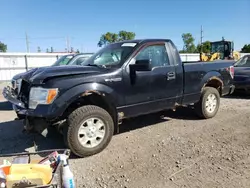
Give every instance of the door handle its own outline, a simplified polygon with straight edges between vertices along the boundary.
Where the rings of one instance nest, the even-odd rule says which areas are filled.
[[[168,72],[167,75],[167,80],[171,80],[175,79],[175,72]]]

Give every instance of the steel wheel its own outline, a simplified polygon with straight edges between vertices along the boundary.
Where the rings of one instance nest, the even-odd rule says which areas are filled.
[[[206,100],[205,105],[206,110],[210,113],[213,113],[216,108],[217,103],[217,99],[215,95],[216,94],[209,94]]]
[[[80,143],[83,147],[90,148],[91,148],[95,147],[101,143],[105,135],[105,127],[104,123],[101,119],[97,118],[90,118],[83,122],[80,127],[78,133],[78,139]]]
[[[195,104],[195,110],[198,116],[199,116],[202,118],[206,119],[214,117],[217,113],[219,109],[220,103],[220,96],[219,92],[216,88],[210,87],[205,87],[202,91],[200,100]]]

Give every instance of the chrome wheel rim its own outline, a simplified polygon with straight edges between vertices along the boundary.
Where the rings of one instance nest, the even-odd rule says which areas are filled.
[[[210,113],[213,113],[216,108],[217,104],[217,99],[215,95],[216,94],[209,94],[206,100],[205,106],[206,110]]]
[[[101,143],[104,138],[105,134],[105,125],[103,121],[101,119],[97,118],[89,118],[82,123],[78,131],[78,139],[80,143],[83,147],[90,148],[96,147],[97,146]]]

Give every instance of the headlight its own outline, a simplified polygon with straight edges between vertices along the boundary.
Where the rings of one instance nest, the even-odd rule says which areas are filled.
[[[38,104],[51,104],[55,99],[58,93],[58,89],[56,88],[52,88],[48,89],[39,87],[32,87],[30,91],[29,100],[29,107],[30,109],[34,109],[36,108]]]

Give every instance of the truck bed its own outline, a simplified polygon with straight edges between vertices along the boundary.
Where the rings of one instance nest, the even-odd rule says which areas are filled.
[[[218,60],[220,61],[206,62],[183,62],[183,81],[184,85],[183,90],[183,97],[184,95],[183,103],[188,103],[194,99],[197,99],[197,96],[200,95],[200,91],[208,77],[211,77],[211,75],[215,75],[219,78],[224,81],[227,81],[232,79],[228,73],[227,74],[225,73],[226,69],[226,67],[231,67],[234,63],[234,61],[226,61]],[[228,84],[226,83],[222,83],[226,85]]]

